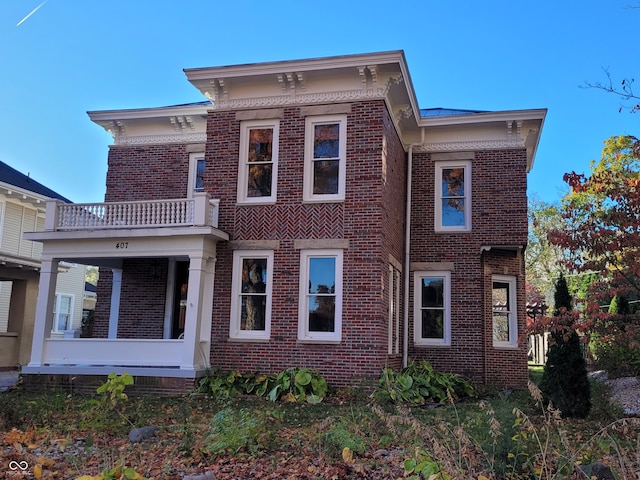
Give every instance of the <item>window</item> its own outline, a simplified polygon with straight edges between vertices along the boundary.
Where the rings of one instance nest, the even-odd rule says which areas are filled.
[[[346,140],[346,127],[347,119],[346,115],[334,116],[307,117],[306,122],[305,162],[304,185],[304,201],[337,201],[345,199]]]
[[[440,345],[447,346],[451,344],[450,305],[450,272],[422,271],[424,272],[414,272],[414,342],[418,345]]]
[[[238,183],[238,203],[275,203],[276,197],[278,153],[279,137],[279,121],[274,120],[258,121],[243,122],[241,132]]]
[[[60,294],[56,294],[56,300],[54,305],[53,318],[53,331],[58,332],[63,332],[72,328],[72,313],[73,297],[70,295]]]
[[[471,161],[446,161],[436,163],[435,200],[435,231],[471,231]]]
[[[342,314],[342,282],[343,250],[301,250],[300,295],[299,320],[299,340],[337,343],[341,341]]]
[[[507,276],[496,276],[492,277],[492,317],[493,345],[496,347],[517,347],[517,320],[516,297],[516,281],[515,277]]]
[[[188,196],[191,197],[194,192],[204,192],[204,174],[206,163],[204,153],[190,153],[189,167],[188,190]]]
[[[399,354],[400,334],[400,271],[392,265],[389,265],[389,296],[388,329],[388,355]]]
[[[270,333],[273,262],[273,251],[268,250],[252,250],[248,251],[234,251],[232,282],[232,297],[231,314],[230,337],[242,339],[269,339]]]

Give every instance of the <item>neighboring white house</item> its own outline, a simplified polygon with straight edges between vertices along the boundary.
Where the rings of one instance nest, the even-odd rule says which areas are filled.
[[[23,233],[44,230],[45,205],[48,200],[57,199],[67,203],[72,202],[6,164],[0,161],[0,370],[11,368],[27,363],[30,356],[31,344],[41,262],[42,244],[24,239]],[[80,329],[82,319],[85,284],[85,265],[61,263],[59,267],[52,336],[73,335],[72,331]]]

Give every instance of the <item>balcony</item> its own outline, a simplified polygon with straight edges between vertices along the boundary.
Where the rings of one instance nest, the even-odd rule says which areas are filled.
[[[125,202],[89,203],[65,204],[58,201],[51,201],[47,203],[47,208],[45,224],[45,231],[54,231],[59,232],[85,230],[130,229],[147,229],[152,228],[202,226],[217,228],[218,222],[219,200],[211,199],[207,193],[195,193],[194,198]]]

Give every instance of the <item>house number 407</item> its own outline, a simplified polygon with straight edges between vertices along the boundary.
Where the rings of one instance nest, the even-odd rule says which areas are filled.
[[[128,242],[117,242],[115,246],[116,249],[127,249],[128,247]]]

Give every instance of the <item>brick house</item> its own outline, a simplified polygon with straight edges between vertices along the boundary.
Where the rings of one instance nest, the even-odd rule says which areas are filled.
[[[403,51],[185,70],[187,79],[208,99],[204,102],[159,108],[89,112],[90,119],[114,135],[108,158],[105,204],[48,204],[45,231],[26,235],[44,244],[40,291],[52,292],[58,261],[74,261],[101,266],[93,339],[50,339],[51,294],[40,296],[31,359],[23,373],[93,375],[125,370],[148,382],[185,388],[211,368],[272,372],[295,366],[315,367],[334,385],[349,385],[363,378],[377,378],[384,366],[402,367],[412,360],[428,359],[438,370],[458,372],[479,383],[517,387],[527,384],[527,346],[518,340],[525,326],[524,251],[527,239],[526,173],[531,169],[545,116],[545,109],[487,112],[437,109],[419,110]]]

